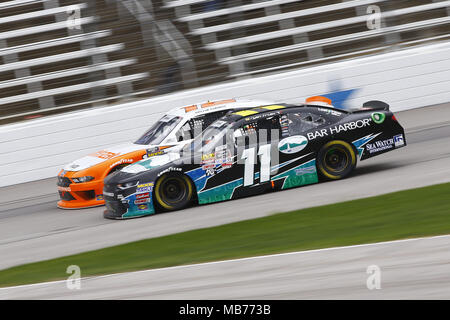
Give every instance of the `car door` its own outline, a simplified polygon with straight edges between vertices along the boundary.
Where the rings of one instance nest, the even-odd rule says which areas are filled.
[[[277,147],[279,132],[279,118],[277,114],[254,121],[244,119],[232,125],[220,141],[208,148],[204,148],[200,165],[202,176],[196,168],[197,181],[203,181],[198,186],[198,197],[199,203],[208,203],[236,198],[261,193],[270,188],[270,165],[273,153],[276,159],[278,155]]]
[[[242,180],[241,185],[233,191],[233,198],[237,198],[262,193],[268,190],[272,189],[272,176],[277,172],[271,169],[279,164],[279,154],[278,145],[281,132],[280,117],[280,113],[267,114],[260,118],[253,121],[247,121],[234,131],[237,163],[234,169]]]
[[[316,146],[308,141],[305,132],[314,128],[317,128],[324,124],[324,119],[311,114],[300,109],[292,109],[280,116],[281,133],[277,148],[279,153],[278,156],[279,160],[278,164],[272,164],[272,170],[271,181],[273,189],[285,189],[318,182],[315,159],[316,155]]]

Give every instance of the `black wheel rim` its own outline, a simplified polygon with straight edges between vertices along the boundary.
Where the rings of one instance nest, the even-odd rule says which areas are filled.
[[[162,199],[167,203],[174,204],[179,202],[184,199],[184,198],[186,194],[186,190],[184,182],[180,179],[174,178],[173,178],[165,180],[161,186],[162,195]]]
[[[340,148],[331,148],[326,152],[324,162],[327,169],[332,172],[341,172],[345,170],[347,168],[348,164],[348,155],[346,151]]]

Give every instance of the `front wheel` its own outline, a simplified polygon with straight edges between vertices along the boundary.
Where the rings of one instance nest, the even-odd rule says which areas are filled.
[[[339,140],[327,142],[319,151],[317,158],[317,168],[320,175],[326,179],[337,180],[347,177],[353,170],[356,166],[356,154],[353,147],[347,142]]]
[[[156,181],[154,192],[156,203],[163,209],[170,211],[176,210],[184,208],[190,204],[193,199],[194,188],[190,179],[186,175],[180,174],[173,174],[169,173],[164,175]]]

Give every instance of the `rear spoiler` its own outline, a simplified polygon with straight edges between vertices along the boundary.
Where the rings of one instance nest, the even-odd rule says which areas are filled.
[[[326,97],[320,96],[314,96],[306,99],[306,105],[309,106],[324,108],[333,110],[337,110],[343,113],[354,113],[372,111],[389,111],[390,106],[386,103],[382,101],[374,100],[368,101],[363,104],[362,108],[358,109],[348,110],[337,109],[332,106],[332,100]]]
[[[373,101],[369,101],[364,103],[362,109],[352,110],[352,113],[362,112],[371,111],[389,111],[390,106],[386,103],[382,101],[374,100]]]

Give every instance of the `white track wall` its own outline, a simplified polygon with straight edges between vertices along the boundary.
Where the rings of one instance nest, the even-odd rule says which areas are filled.
[[[172,108],[198,102],[233,97],[267,99],[278,102],[301,103],[309,96],[325,94],[335,91],[355,90],[345,104],[349,107],[358,107],[368,100],[382,100],[390,104],[393,111],[398,111],[450,102],[450,42],[437,44],[344,62],[257,78],[232,82],[124,104],[55,116],[0,127],[0,187],[51,177],[55,177],[64,164],[105,147],[135,140],[155,121],[166,111]]]

